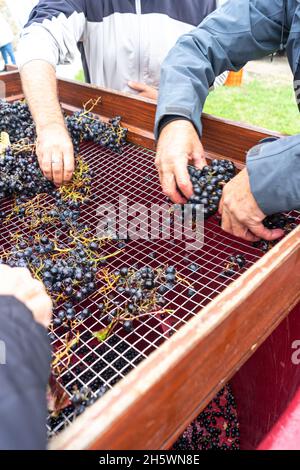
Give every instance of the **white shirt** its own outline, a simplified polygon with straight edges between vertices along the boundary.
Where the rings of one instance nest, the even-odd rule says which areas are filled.
[[[153,0],[149,1],[135,0],[72,0],[72,2],[64,2],[60,0],[45,0],[37,5],[31,18],[23,31],[18,52],[18,64],[20,68],[25,64],[33,60],[45,60],[55,67],[59,64],[70,64],[75,58],[78,42],[81,46],[84,68],[89,81],[99,86],[132,93],[127,82],[131,80],[145,83],[156,88],[159,86],[161,64],[177,40],[181,35],[189,32],[215,8],[215,0]],[[226,77],[222,78],[221,83]]]

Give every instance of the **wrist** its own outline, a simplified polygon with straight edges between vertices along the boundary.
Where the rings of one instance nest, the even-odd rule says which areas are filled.
[[[191,137],[197,135],[195,128],[192,122],[188,120],[183,118],[184,119],[177,119],[166,124],[164,128],[162,130],[160,134],[159,139],[165,137],[163,136],[168,135],[170,134],[174,136],[175,135],[185,135],[187,134]]]
[[[160,120],[158,131],[158,135],[160,136],[164,128],[165,128],[170,124],[179,121],[181,122],[184,121],[191,123],[190,119],[187,118],[183,116],[175,115],[165,115],[161,121]]]
[[[46,121],[39,123],[36,124],[37,135],[49,129],[58,128],[62,128],[66,129],[65,123],[63,119],[59,118],[56,119],[47,121]]]

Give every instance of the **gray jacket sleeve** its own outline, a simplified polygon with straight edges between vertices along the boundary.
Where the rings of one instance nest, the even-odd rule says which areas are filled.
[[[14,298],[1,296],[0,301],[0,450],[45,450],[47,445],[46,422],[47,416],[46,389],[50,373],[50,363],[51,359],[50,344],[46,329],[34,321],[32,314],[24,305]]]
[[[279,212],[283,212],[295,209],[300,209],[300,135],[284,138],[269,144],[258,145],[249,152],[247,158],[247,166],[250,179],[251,190],[257,202],[261,209],[267,216]]]
[[[161,73],[160,92],[156,121],[156,136],[157,138],[160,121],[167,115],[177,115],[186,117],[193,122],[200,135],[202,131],[200,118],[209,89],[217,76],[227,70],[238,71],[250,60],[256,59],[267,55],[279,49],[281,41],[283,14],[283,0],[229,0],[220,8],[206,18],[197,29],[183,36],[169,54],[163,65]]]

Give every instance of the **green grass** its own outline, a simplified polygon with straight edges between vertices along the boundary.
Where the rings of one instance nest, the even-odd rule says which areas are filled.
[[[266,128],[267,129],[288,134],[295,134],[300,133],[300,115],[296,103],[292,86],[262,82],[257,79],[249,83],[244,84],[240,87],[221,87],[210,94],[206,102],[204,111],[209,114]]]
[[[256,79],[239,87],[221,87],[210,94],[206,102],[204,110],[206,113],[236,121],[250,124],[286,134],[295,134],[300,133],[300,115],[296,103],[292,86],[273,83],[270,81],[260,81]],[[85,82],[83,70],[81,70],[76,74],[75,79],[81,82]]]
[[[80,82],[85,82],[85,79],[83,70],[81,70],[75,75],[74,79]]]

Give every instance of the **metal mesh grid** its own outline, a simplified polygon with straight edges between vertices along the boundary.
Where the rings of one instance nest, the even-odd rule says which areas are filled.
[[[205,223],[205,243],[202,250],[194,252],[186,251],[185,241],[171,240],[128,241],[122,254],[109,260],[108,267],[113,271],[123,266],[132,267],[150,266],[155,269],[167,265],[174,265],[181,277],[190,283],[197,293],[190,299],[187,284],[179,282],[165,296],[168,301],[168,308],[172,309],[172,314],[146,316],[136,322],[134,331],[130,334],[125,332],[122,325],[118,325],[112,336],[103,343],[97,342],[92,333],[108,325],[107,314],[102,317],[96,305],[104,300],[105,294],[93,295],[76,306],[76,311],[80,312],[84,308],[89,308],[92,314],[80,327],[80,346],[73,352],[71,361],[62,360],[62,372],[59,381],[69,396],[75,387],[80,388],[87,385],[95,393],[102,385],[109,389],[145,358],[220,293],[235,279],[262,256],[262,252],[247,243],[226,234],[220,229],[218,216],[214,216]],[[91,227],[91,237],[95,234],[98,218],[96,213],[99,205],[107,202],[118,205],[120,195],[128,197],[129,204],[138,203],[147,204],[166,204],[166,199],[162,193],[153,160],[154,152],[127,143],[123,155],[118,155],[94,145],[84,144],[81,153],[95,174],[90,202],[82,208],[81,219]],[[247,262],[246,266],[232,277],[227,279],[220,276],[229,256],[243,253]],[[55,434],[74,419],[74,410],[70,405],[58,417],[49,419],[49,435]],[[10,248],[9,235],[20,228],[17,218],[13,218],[1,231],[0,242],[4,251]],[[61,326],[54,331],[55,339],[53,343],[54,351],[61,343]],[[117,247],[108,244],[106,254],[112,253]],[[194,273],[190,268],[191,263],[196,263],[200,268]],[[125,304],[126,300],[120,293],[118,297],[120,305]],[[11,202],[5,202],[2,210],[9,209]],[[300,214],[292,213],[295,218],[300,222]]]

